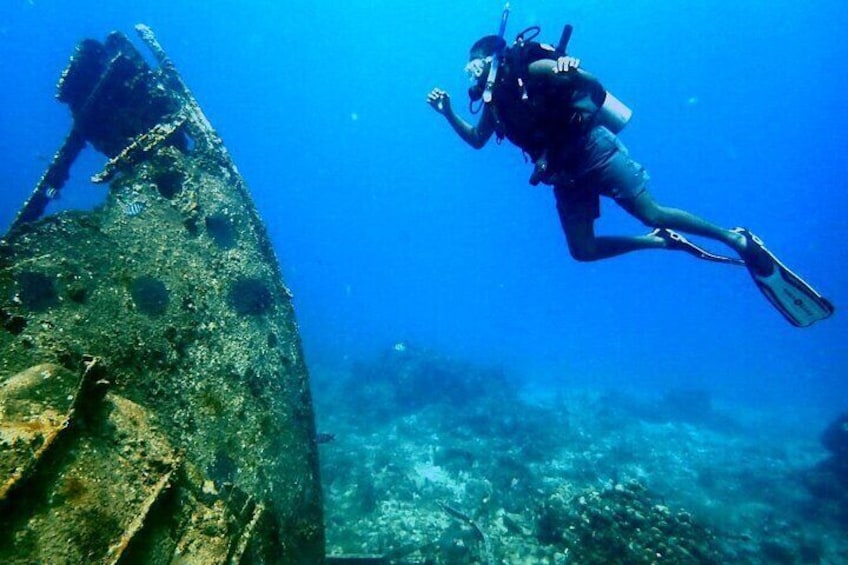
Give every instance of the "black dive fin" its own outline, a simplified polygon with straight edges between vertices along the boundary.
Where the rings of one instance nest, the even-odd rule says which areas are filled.
[[[734,230],[746,237],[748,244],[756,251],[749,255],[746,265],[754,281],[766,297],[788,321],[797,327],[805,327],[830,316],[836,311],[831,302],[822,296],[807,283],[781,263],[764,245],[762,240],[745,228],[738,228]]]

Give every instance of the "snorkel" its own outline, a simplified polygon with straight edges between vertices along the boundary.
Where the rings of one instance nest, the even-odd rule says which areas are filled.
[[[489,71],[484,85],[479,83],[469,88],[469,110],[474,114],[480,111],[484,103],[489,103],[492,99],[492,92],[497,78],[497,74],[503,54],[506,48],[506,44],[504,37],[510,9],[509,1],[507,2],[502,13],[499,29],[497,36],[498,42],[498,46],[492,54]],[[478,101],[480,103],[475,106]]]
[[[494,53],[482,98],[484,103],[489,103],[492,99],[492,92],[497,76],[498,70],[503,53],[505,49],[505,44],[504,37],[510,9],[509,1],[507,2],[502,13],[498,34],[501,46]]]

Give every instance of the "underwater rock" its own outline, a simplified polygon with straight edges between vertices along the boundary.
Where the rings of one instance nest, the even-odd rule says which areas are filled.
[[[821,442],[831,455],[803,473],[804,484],[815,499],[815,505],[811,513],[827,515],[848,526],[848,412],[840,415],[831,422],[821,435]]]
[[[821,439],[822,445],[831,453],[833,458],[848,465],[848,411],[837,417],[833,422],[831,422],[822,434]]]
[[[829,498],[838,497],[848,502],[848,413],[843,413],[827,426],[821,436],[821,442],[831,455],[817,465],[811,473],[818,478],[814,481],[808,481],[808,485],[815,491]],[[844,510],[848,515],[848,503]]]
[[[324,557],[322,502],[309,382],[291,302],[267,234],[243,182],[222,143],[148,28],[137,29],[160,65],[153,69],[125,36],[114,32],[102,43],[90,39],[80,43],[59,85],[59,99],[71,106],[74,127],[0,244],[0,414],[0,562],[7,564],[148,563],[321,563]],[[94,182],[109,183],[106,203],[90,212],[73,211],[42,218],[45,208],[66,181],[75,157],[88,144],[110,158]],[[227,222],[198,230],[205,218],[227,218]]]
[[[479,406],[482,399],[501,401],[515,398],[516,388],[501,370],[476,365],[415,347],[390,348],[370,362],[360,362],[355,365],[346,394],[352,403],[360,403],[384,410],[387,416],[413,412],[429,405],[445,405],[455,408]],[[487,429],[491,424],[491,414],[486,414],[484,425]]]

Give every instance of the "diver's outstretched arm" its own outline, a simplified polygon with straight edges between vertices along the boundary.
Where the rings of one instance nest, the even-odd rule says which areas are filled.
[[[495,128],[495,121],[491,109],[484,104],[478,123],[475,127],[457,115],[452,108],[449,93],[435,87],[427,96],[427,102],[436,111],[444,116],[457,134],[467,143],[471,146],[478,149],[483,147],[491,137]]]

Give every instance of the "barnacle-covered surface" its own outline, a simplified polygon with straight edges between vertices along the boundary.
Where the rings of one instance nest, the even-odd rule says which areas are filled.
[[[75,126],[19,219],[0,243],[0,536],[0,563],[224,563],[314,563],[323,560],[323,532],[314,427],[308,380],[291,303],[266,233],[234,164],[148,29],[139,29],[162,66],[152,70],[124,35],[113,34],[102,44],[88,39],[80,45],[60,83],[60,99],[71,106]],[[110,183],[105,204],[91,212],[67,212],[38,220],[46,200],[61,188],[81,138],[111,159],[96,181]]]

